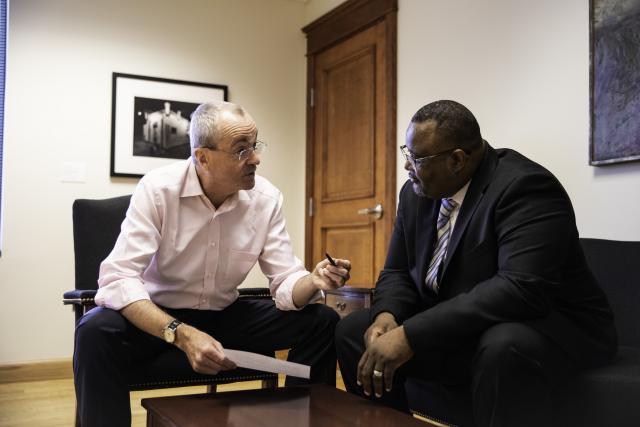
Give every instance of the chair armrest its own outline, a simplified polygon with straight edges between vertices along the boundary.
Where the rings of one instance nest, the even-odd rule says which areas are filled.
[[[87,290],[75,290],[63,293],[63,304],[72,304],[83,305],[94,304],[94,298],[97,291],[93,289]],[[239,288],[239,297],[245,299],[247,298],[252,299],[270,299],[271,297],[270,292],[268,288]]]
[[[89,305],[93,305],[95,296],[97,291],[94,289],[89,289],[87,290],[76,290],[65,292],[63,295],[63,304]]]
[[[270,293],[270,289],[265,287],[259,288],[238,288],[239,294],[239,299],[271,299],[272,297]]]

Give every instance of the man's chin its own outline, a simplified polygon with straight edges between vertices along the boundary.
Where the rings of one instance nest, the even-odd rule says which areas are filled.
[[[252,176],[245,176],[243,180],[243,189],[245,190],[249,190],[255,187],[255,175],[250,175]]]
[[[422,197],[429,198],[435,200],[436,200],[442,197],[440,197],[428,194],[427,193],[423,187],[419,182],[412,182],[413,191],[417,196]]]
[[[420,197],[427,197],[420,183],[418,182],[412,182],[412,187],[415,194]]]

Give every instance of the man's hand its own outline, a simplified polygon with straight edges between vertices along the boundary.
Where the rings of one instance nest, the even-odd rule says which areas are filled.
[[[225,356],[223,346],[216,340],[209,335],[191,326],[182,323],[177,330],[177,337],[175,345],[185,352],[194,371],[200,373],[214,375],[223,370],[236,369],[236,364]]]
[[[398,327],[397,323],[394,316],[388,312],[383,312],[378,315],[371,326],[366,330],[364,337],[365,345],[367,348],[380,336]]]
[[[182,323],[177,327],[175,345],[185,352],[194,371],[206,374],[216,374],[222,370],[236,369],[236,364],[225,356],[223,347],[220,343],[207,334],[189,325]],[[163,328],[174,319],[149,300],[139,300],[128,305],[121,310],[122,315],[139,329],[157,337],[163,339]]]
[[[372,389],[377,397],[381,397],[383,392],[383,384],[386,391],[391,391],[395,372],[398,368],[412,358],[414,353],[411,348],[404,332],[404,328],[401,326],[393,329],[386,333],[380,335],[371,342],[361,358],[358,365],[357,378],[358,384],[362,386],[365,394],[370,396]]]
[[[350,277],[349,272],[351,268],[351,264],[349,260],[335,259],[336,266],[331,265],[326,258],[317,264],[313,272],[299,279],[294,286],[292,293],[292,298],[293,302],[296,307],[301,307],[307,304],[315,294],[316,296],[319,290],[332,290],[344,286],[347,281]]]
[[[350,277],[349,272],[351,268],[351,264],[349,260],[339,259],[335,259],[336,266],[330,264],[329,260],[325,259],[317,264],[314,270],[311,274],[312,285],[318,290],[331,290],[343,287]]]

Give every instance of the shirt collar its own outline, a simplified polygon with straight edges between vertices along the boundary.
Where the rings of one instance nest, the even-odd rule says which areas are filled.
[[[251,200],[250,190],[239,190],[237,194],[238,200],[242,201],[245,200]]]
[[[234,210],[241,201],[246,200],[250,200],[251,198],[248,191],[244,190],[240,190],[233,194],[226,199],[220,206],[217,210],[219,215],[220,214]]]
[[[187,170],[180,197],[187,197],[204,195],[204,193],[201,186],[196,172],[195,165],[191,157],[186,160],[188,163]]]
[[[448,198],[454,200],[457,204],[457,206],[461,206],[466,195],[468,188],[470,184],[471,180],[469,180],[465,185],[452,196]]]
[[[204,192],[201,186],[195,167],[195,165],[190,156],[187,160],[188,164],[186,175],[180,197],[188,197],[204,195]],[[236,200],[241,201],[246,201],[251,200],[250,190],[240,190],[228,199],[228,205],[235,207],[236,203]]]

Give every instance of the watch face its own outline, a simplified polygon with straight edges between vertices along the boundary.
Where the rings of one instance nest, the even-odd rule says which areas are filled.
[[[173,343],[175,339],[175,332],[173,329],[169,328],[165,328],[163,332],[164,332],[164,337],[165,341],[169,343]]]

